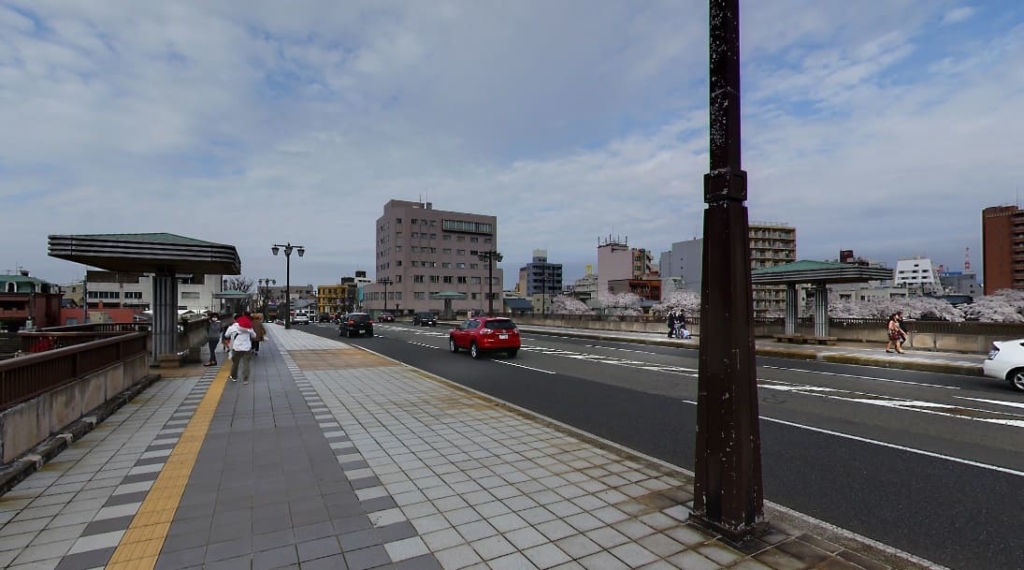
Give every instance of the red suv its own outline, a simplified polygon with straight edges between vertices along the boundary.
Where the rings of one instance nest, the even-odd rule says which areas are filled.
[[[479,317],[466,320],[457,327],[451,330],[449,336],[449,347],[451,352],[455,353],[462,349],[468,349],[472,358],[480,358],[483,352],[504,351],[510,357],[515,357],[521,345],[520,335],[518,329],[512,320],[504,317]]]

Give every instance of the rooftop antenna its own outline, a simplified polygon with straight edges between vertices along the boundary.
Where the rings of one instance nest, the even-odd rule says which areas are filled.
[[[968,246],[965,250],[964,272],[967,273],[971,272],[970,263],[969,248]]]

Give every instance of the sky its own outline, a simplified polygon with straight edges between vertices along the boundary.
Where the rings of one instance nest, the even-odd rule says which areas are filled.
[[[599,238],[614,236],[657,253],[702,234],[703,176],[708,170],[707,1],[695,0],[446,1],[334,0],[179,2],[0,0],[0,273],[23,268],[54,283],[80,279],[85,267],[46,256],[48,234],[168,232],[237,246],[245,277],[284,279],[285,262],[270,253],[272,243],[302,244],[307,255],[292,260],[292,283],[330,284],[362,268],[373,278],[375,223],[388,199],[429,200],[435,209],[495,215],[507,287],[539,248],[573,280],[595,261]],[[981,269],[981,209],[1016,202],[1024,176],[1024,3],[1006,0],[747,0],[741,2],[743,165],[749,176],[749,219],[795,225],[799,259],[836,259],[841,248],[893,266],[902,257],[925,256],[958,270],[969,247],[973,269]]]

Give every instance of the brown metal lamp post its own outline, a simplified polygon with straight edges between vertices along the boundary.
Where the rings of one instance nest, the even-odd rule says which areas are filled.
[[[488,264],[488,316],[494,316],[493,307],[494,294],[493,291],[493,266],[495,262],[500,263],[503,259],[503,255],[494,250],[479,252],[478,257],[481,261],[486,261]]]
[[[741,165],[739,0],[709,0],[710,112],[710,172],[704,177],[704,196],[707,207],[704,213],[703,278],[701,295],[699,368],[693,521],[738,541],[758,535],[768,528],[763,518],[763,492],[754,342],[747,200],[747,176]]]

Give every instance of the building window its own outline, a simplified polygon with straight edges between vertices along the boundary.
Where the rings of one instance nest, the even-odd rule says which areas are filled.
[[[453,276],[447,275],[443,277],[443,283],[448,284],[452,284],[453,282]]]
[[[479,264],[473,263],[470,264],[470,269],[473,270],[477,269],[479,268]]]
[[[473,243],[477,243],[479,242],[479,238],[477,237],[470,237],[470,242]]]
[[[450,255],[452,253],[452,249],[450,248],[443,248],[442,250],[442,254]]]
[[[6,292],[9,293],[15,293],[16,291],[16,286],[14,282],[10,281],[6,283]]]
[[[418,223],[418,219],[414,218],[412,218],[410,223],[412,224],[410,225],[417,225]]]
[[[472,284],[477,285],[481,284],[482,282],[482,278],[480,277],[472,277],[471,282]]]
[[[461,263],[457,263],[456,266],[459,269],[465,269],[467,264],[459,262]]]
[[[435,284],[440,282],[440,277],[437,275],[431,275],[430,278],[430,283],[435,283]]]
[[[478,294],[474,292],[475,293],[471,293],[471,299],[473,300],[477,300],[478,298]]]
[[[419,233],[417,232],[412,232],[411,231],[410,236],[412,239],[416,239],[419,237]]]
[[[452,263],[450,262],[442,262],[441,267],[444,268],[450,268],[452,267]]]
[[[414,275],[414,283],[424,283],[424,275]]]
[[[417,300],[425,300],[425,293],[423,292],[414,292],[414,299]]]
[[[462,249],[458,249],[456,252],[456,255],[463,256],[466,254],[466,250]]]
[[[465,276],[458,276],[457,278],[457,282],[460,284],[467,284],[467,277]]]
[[[451,235],[446,234],[442,236],[442,239],[445,241],[450,241],[451,239]]]

